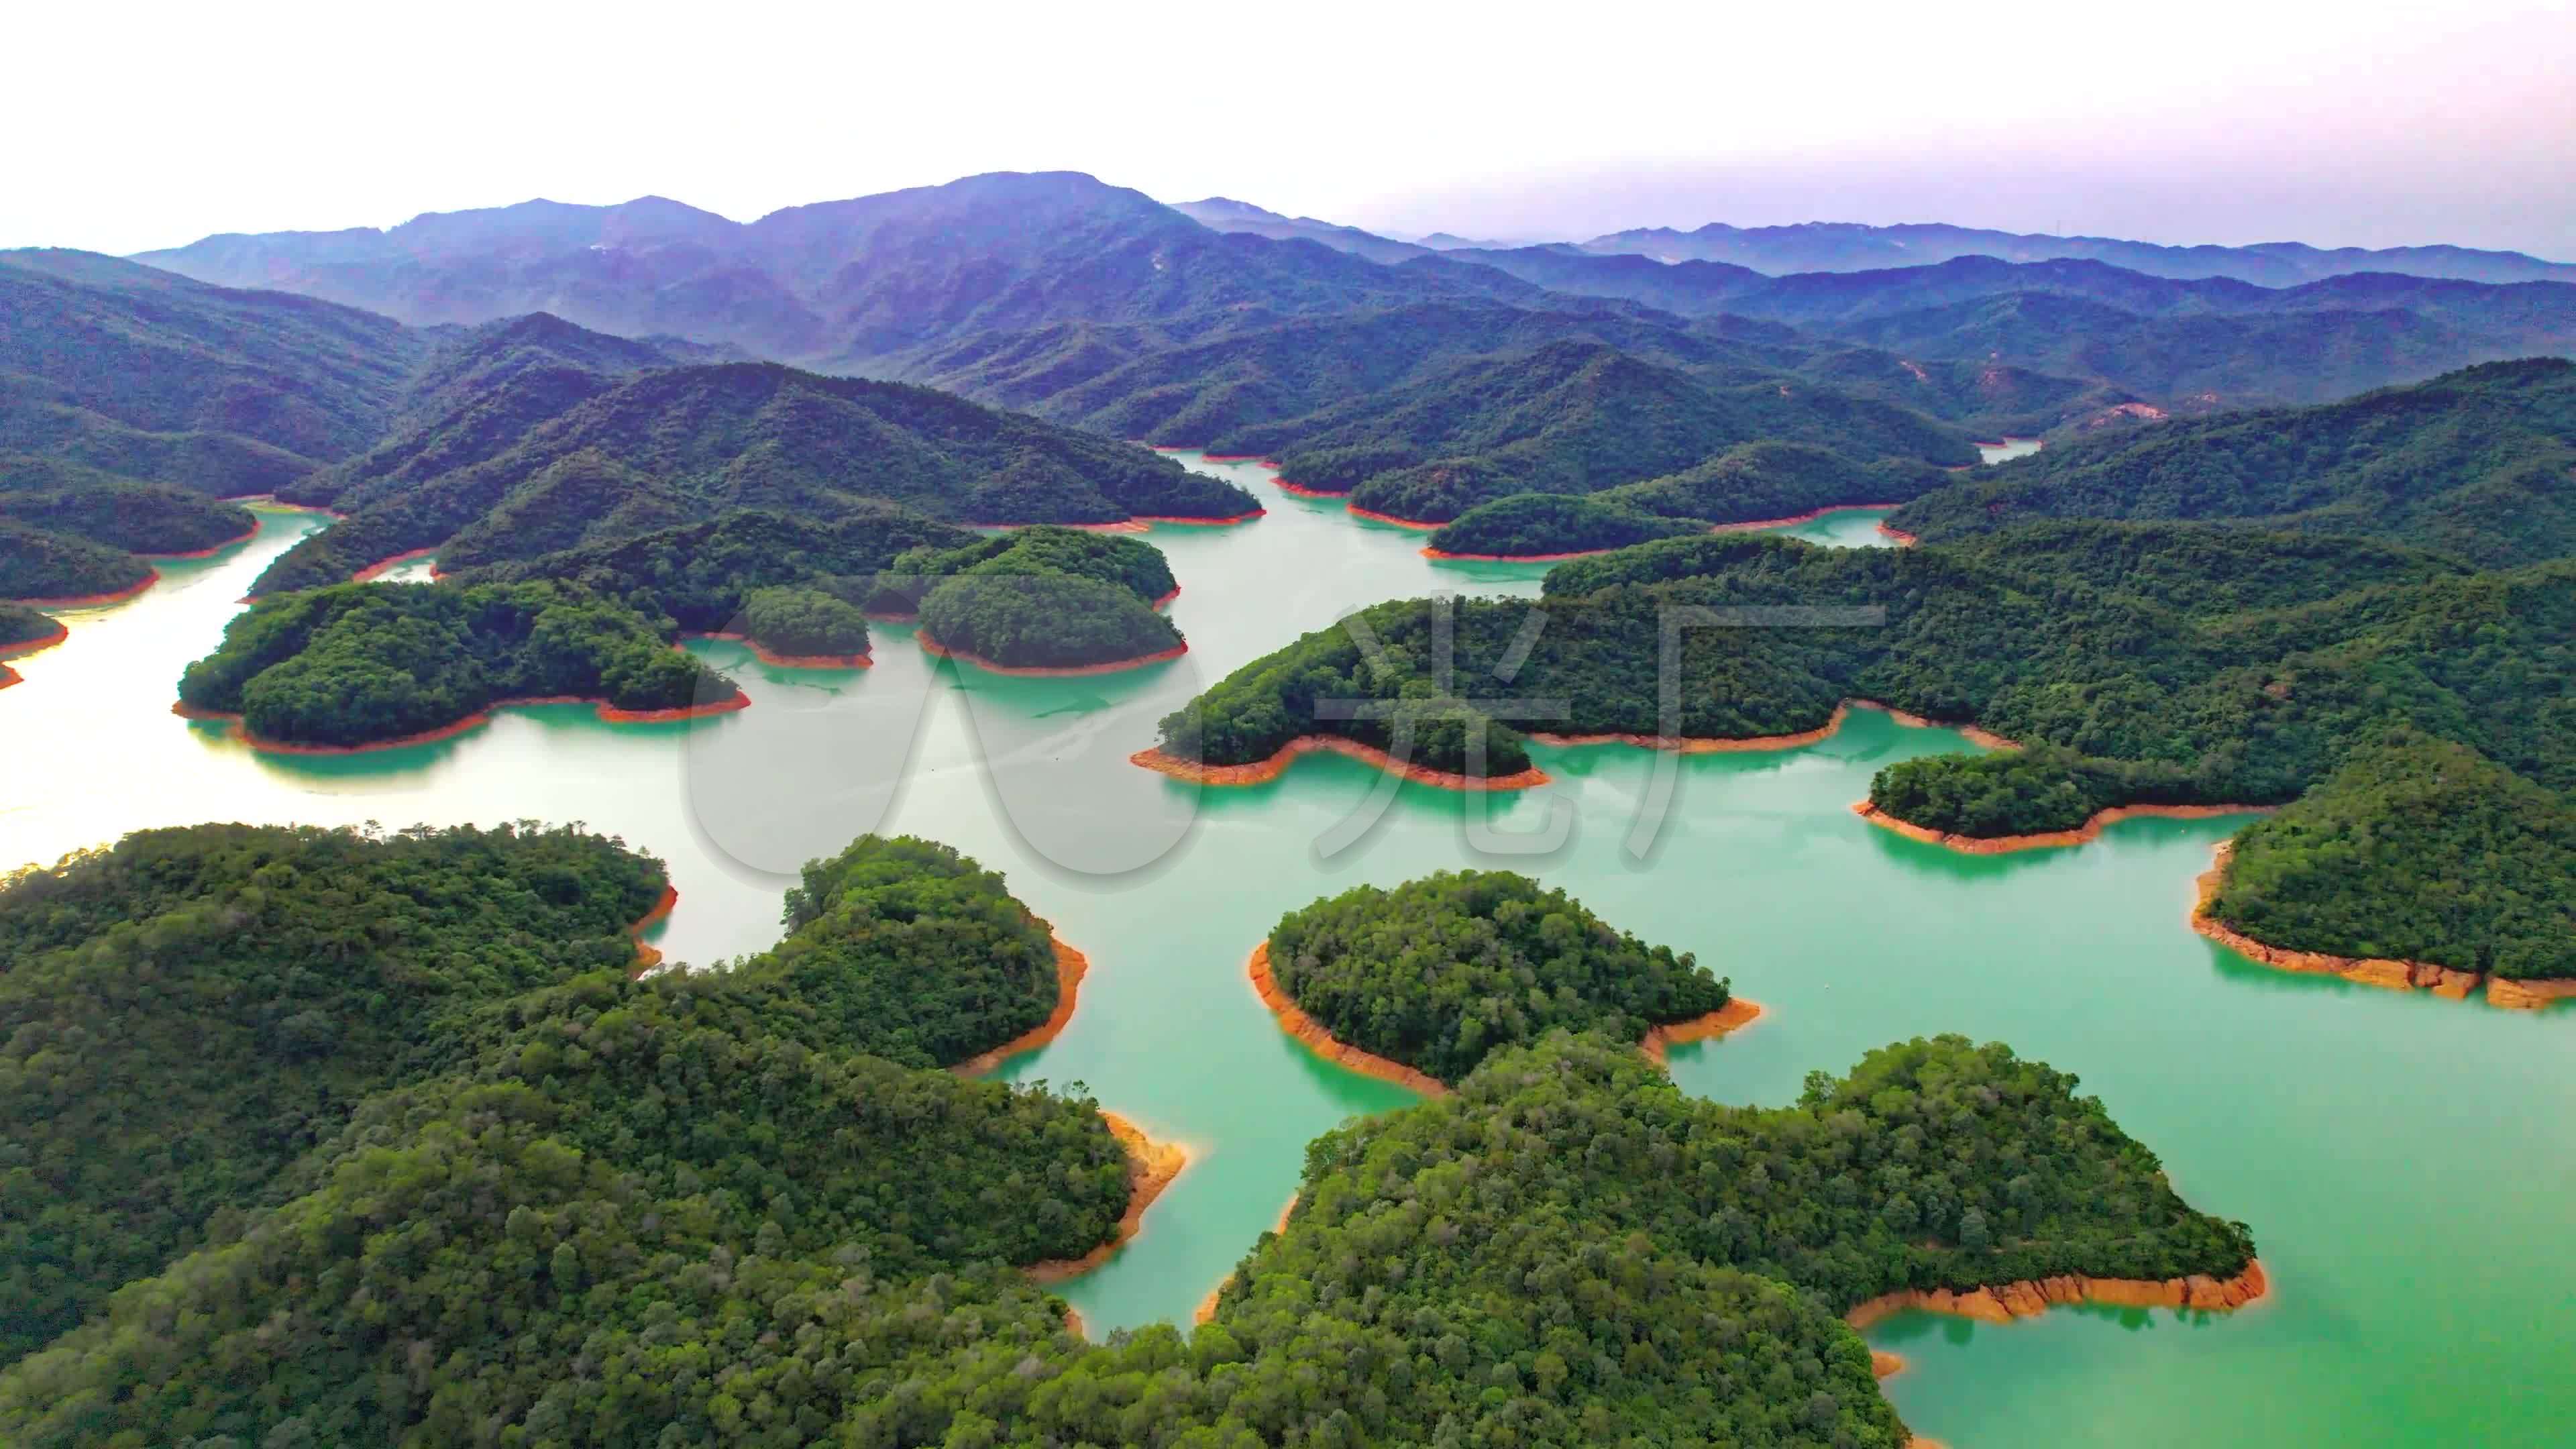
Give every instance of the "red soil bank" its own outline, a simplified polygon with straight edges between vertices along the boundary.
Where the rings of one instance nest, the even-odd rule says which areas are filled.
[[[1171,590],[1150,602],[1149,606],[1157,610],[1161,610],[1167,607],[1178,598],[1183,589],[1177,582]]]
[[[1205,454],[1202,461],[1212,463],[1230,463],[1251,462],[1275,468],[1278,464],[1276,459],[1263,455]]]
[[[1226,1277],[1204,1297],[1193,1313],[1193,1325],[1203,1325],[1214,1320],[1224,1289],[1234,1280],[1235,1274],[1230,1270]],[[1293,1193],[1282,1209],[1271,1231],[1276,1235],[1284,1235],[1302,1194]]]
[[[13,669],[4,664],[0,664],[0,690],[16,684],[22,682],[22,677]]]
[[[1159,524],[1183,526],[1228,526],[1252,521],[1265,515],[1266,510],[1257,507],[1251,511],[1236,515],[1216,518],[1151,515],[1136,515],[1134,521],[1143,524]]]
[[[438,550],[434,547],[411,550],[391,556],[357,570],[351,576],[351,582],[368,582],[379,578],[392,570],[412,561],[429,556]]]
[[[2097,838],[2106,826],[2131,818],[2203,819],[2229,815],[2272,813],[2274,807],[2247,805],[2134,805],[2107,808],[2097,812],[2077,829],[1997,837],[1974,837],[1932,830],[1883,812],[1866,800],[1853,805],[1854,812],[1873,824],[1917,840],[1969,854],[2001,854],[2027,850],[2081,845]]]
[[[627,928],[629,935],[636,937],[637,958],[631,969],[633,975],[640,976],[660,965],[664,954],[656,947],[639,939],[643,932],[670,915],[677,903],[678,895],[676,888],[666,884],[655,905],[643,916]]]
[[[1823,506],[1794,516],[1774,519],[1717,524],[1710,531],[1717,534],[1756,531],[1793,526],[1817,520],[1834,513],[1849,511],[1869,511],[1893,509],[1902,505],[1892,503],[1855,503]]]
[[[1224,517],[1191,517],[1156,515],[1136,515],[1126,520],[1107,523],[1080,523],[1038,524],[1022,522],[994,523],[964,523],[956,526],[970,529],[1007,530],[1040,526],[1053,526],[1100,533],[1142,533],[1152,524],[1192,526],[1226,526],[1250,521],[1263,516],[1264,510],[1256,508],[1246,513]]]
[[[1337,492],[1313,488],[1292,482],[1283,477],[1277,477],[1272,480],[1275,486],[1292,495],[1318,499],[1335,500],[1347,498],[1347,491]]]
[[[1420,552],[1424,557],[1438,561],[1459,561],[1521,563],[1554,562],[1595,556],[1615,551],[1607,548],[1524,555],[1507,555],[1451,552],[1425,546]]]
[[[1347,505],[1347,511],[1356,517],[1412,529],[1430,531],[1443,527],[1443,523],[1404,518],[1375,511],[1353,505]]]
[[[1916,535],[1890,527],[1886,522],[1882,521],[1876,525],[1877,532],[1893,540],[1896,545],[1902,547],[1913,547],[1919,545],[1920,539]]]
[[[867,653],[840,655],[784,655],[775,653],[746,635],[733,631],[691,632],[688,637],[743,643],[761,662],[777,667],[825,669],[850,669],[871,667],[873,661]]]
[[[6,601],[41,608],[80,608],[101,606],[123,602],[147,590],[160,580],[159,571],[147,568],[145,578],[122,589],[93,595],[44,598],[20,598]]]
[[[1247,962],[1249,980],[1263,1005],[1271,1011],[1284,1032],[1302,1042],[1315,1054],[1359,1073],[1386,1080],[1427,1096],[1444,1096],[1451,1090],[1446,1084],[1414,1068],[1339,1041],[1291,999],[1278,984],[1269,962],[1267,940],[1255,947]]]
[[[2489,1004],[2514,1009],[2539,1009],[2554,1001],[2576,997],[2576,981],[2517,981],[2429,963],[2385,958],[2360,958],[2276,947],[2251,938],[2222,923],[2207,912],[2224,878],[2234,842],[2225,840],[2214,847],[2212,867],[2197,879],[2196,899],[2188,917],[2192,930],[2258,963],[2287,971],[2334,975],[2358,983],[2401,990],[2423,989],[2450,1000],[2466,999],[2484,981]]]
[[[1763,1015],[1763,1009],[1758,1003],[1731,995],[1726,1007],[1683,1021],[1663,1024],[1650,1028],[1640,1042],[1640,1050],[1650,1059],[1660,1064],[1666,1064],[1670,1045],[1722,1036],[1751,1024]]]
[[[272,740],[249,733],[238,713],[200,709],[181,702],[172,704],[172,713],[187,719],[229,723],[231,735],[261,753],[308,756],[340,756],[401,748],[454,738],[490,723],[492,711],[509,707],[587,703],[593,705],[601,721],[615,723],[645,723],[684,720],[733,712],[750,707],[750,697],[739,694],[728,700],[673,709],[636,711],[616,708],[600,700],[574,696],[531,697],[502,700],[449,724],[399,737],[349,746],[310,744]]]
[[[1294,738],[1265,760],[1242,765],[1209,765],[1172,756],[1157,748],[1132,754],[1129,762],[1176,778],[1205,785],[1257,785],[1277,779],[1298,755],[1315,752],[1335,753],[1366,762],[1416,783],[1466,792],[1517,790],[1547,783],[1551,777],[1534,766],[1507,776],[1475,778],[1397,761],[1383,751],[1339,736],[1311,735]]]
[[[32,639],[0,645],[0,659],[18,658],[49,648],[64,642],[69,636],[69,630],[57,620],[52,622],[52,629],[49,634]]]
[[[1079,987],[1088,970],[1088,957],[1058,937],[1052,937],[1057,969],[1058,998],[1052,1013],[1043,1023],[1001,1045],[949,1067],[952,1072],[962,1076],[975,1076],[990,1070],[1009,1057],[1043,1046],[1055,1039],[1070,1022],[1077,1007]]]
[[[259,525],[255,523],[250,529],[241,534],[206,548],[186,551],[159,552],[135,551],[136,557],[169,560],[201,559],[211,557],[220,552],[255,538],[259,531]]]
[[[1187,1152],[1177,1145],[1154,1142],[1124,1117],[1104,1110],[1101,1116],[1128,1155],[1131,1197],[1112,1238],[1079,1258],[1041,1261],[1026,1269],[1032,1281],[1044,1284],[1059,1282],[1098,1267],[1140,1232],[1143,1214],[1187,1165]]]
[[[1981,1286],[1960,1293],[1947,1289],[1898,1291],[1867,1300],[1846,1312],[1845,1321],[1855,1329],[1866,1329],[1903,1310],[1919,1309],[1999,1324],[2040,1314],[2052,1306],[2092,1303],[2105,1306],[2222,1311],[2241,1307],[2267,1295],[2269,1282],[2259,1261],[2250,1261],[2242,1272],[2225,1280],[2199,1274],[2165,1280],[2094,1278],[2075,1274]]]
[[[1079,677],[1119,672],[1179,658],[1189,651],[1186,641],[1167,650],[1127,660],[1075,666],[1012,666],[999,664],[968,652],[949,649],[924,630],[915,635],[924,651],[936,657],[960,660],[995,674],[1022,677]]]

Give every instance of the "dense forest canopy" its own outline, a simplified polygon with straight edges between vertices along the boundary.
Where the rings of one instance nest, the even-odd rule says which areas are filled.
[[[771,364],[666,367],[617,382],[512,435],[509,447],[440,471],[405,471],[391,486],[365,485],[329,501],[351,507],[352,517],[284,554],[258,582],[265,592],[335,581],[380,557],[435,545],[447,566],[463,569],[619,542],[748,506],[827,521],[895,504],[956,523],[1121,522],[1138,515],[1228,519],[1258,509],[1250,494],[1142,449],[988,408],[923,388],[809,374]]]
[[[2508,978],[2576,978],[2576,798],[2506,770],[2467,746],[2399,730],[2353,753],[2321,784],[2275,816],[2256,822],[2237,837],[2209,913],[2259,942],[2344,956],[2415,961]]]
[[[61,626],[50,615],[31,607],[0,601],[0,651],[56,636]]]
[[[920,547],[899,556],[877,580],[869,607],[895,615],[917,614],[925,635],[944,648],[1008,667],[1076,668],[1143,659],[1181,648],[1183,636],[1155,607],[1179,589],[1159,548],[1134,537],[1097,535],[1066,528],[1038,525],[953,548]]]
[[[232,618],[216,651],[188,666],[179,683],[180,702],[194,709],[240,715],[254,737],[290,744],[354,746],[436,730],[511,699],[583,698],[633,712],[684,709],[736,699],[736,685],[672,646],[652,620],[625,606],[555,582],[506,584],[343,584],[264,601]]]
[[[0,512],[0,600],[66,600],[109,594],[129,589],[152,578],[150,565],[124,551],[54,531],[29,526]]]
[[[1747,738],[1816,730],[1846,698],[1870,698],[1937,719],[1974,723],[2034,748],[2008,754],[1933,756],[1890,767],[1873,783],[1872,803],[1900,818],[1938,831],[1987,836],[2073,829],[2102,807],[2125,803],[2282,803],[2320,785],[2377,729],[2397,724],[2468,747],[2537,788],[2562,797],[2576,788],[2576,560],[2480,574],[2435,554],[2369,541],[2179,524],[2043,523],[1910,550],[1825,550],[1783,539],[1720,536],[1663,540],[1552,569],[1544,601],[1393,602],[1364,612],[1378,658],[1346,627],[1319,632],[1240,669],[1163,722],[1164,750],[1218,765],[1265,760],[1299,734],[1333,730],[1438,770],[1507,775],[1529,763],[1523,731]],[[1666,608],[1883,609],[1799,627],[1685,627],[1679,632],[1677,718],[1663,717],[1657,683]],[[1510,654],[1512,696],[1569,701],[1568,718],[1495,721],[1473,699]],[[2464,830],[2427,837],[2420,869],[2450,878],[2476,871],[2485,847]],[[1382,718],[1322,720],[1319,699],[1398,701]],[[1427,677],[1440,628],[1454,628],[1455,682]]]
[[[1552,1030],[1593,1031],[1633,1041],[1654,1025],[1694,1018],[1727,1006],[1729,985],[1683,955],[1614,929],[1566,894],[1509,871],[1439,872],[1388,890],[1364,884],[1284,915],[1268,937],[1270,968],[1281,989],[1340,1041],[1455,1083],[1496,1049],[1535,1041]]]
[[[1660,518],[1593,497],[1534,493],[1513,495],[1470,508],[1429,535],[1427,547],[1435,552],[1465,556],[1533,557],[1614,549],[1646,541],[1708,531],[1706,524],[1693,520]]]
[[[2576,554],[2576,364],[2560,358],[2490,364],[2318,407],[2232,413],[2072,441],[1971,475],[1902,509],[1890,524],[1932,542],[2048,517],[2239,520],[2274,528],[2388,539],[2435,549],[2484,566],[2507,566]]]
[[[992,876],[928,842],[869,840],[809,869],[786,903],[787,943],[721,971],[626,975],[616,918],[659,888],[653,864],[574,832],[410,832],[398,837],[203,826],[150,834],[0,890],[0,930],[26,962],[0,988],[48,1032],[171,1031],[203,1014],[175,986],[222,982],[348,994],[404,1043],[369,1096],[305,1120],[294,1160],[241,1169],[153,1267],[69,1332],[0,1373],[0,1436],[30,1446],[139,1442],[935,1443],[1086,1446],[1266,1442],[1620,1442],[1718,1434],[1743,1445],[1901,1445],[1907,1440],[1839,1311],[1881,1292],[2073,1273],[2140,1278],[2235,1274],[2251,1260],[2245,1229],[2192,1212],[2071,1078],[1955,1037],[1884,1048],[1841,1081],[1817,1072],[1794,1107],[1735,1109],[1685,1098],[1622,1039],[1558,1033],[1493,1056],[1450,1098],[1344,1127],[1311,1147],[1295,1214],[1246,1258],[1203,1329],[1153,1327],[1095,1348],[1062,1331],[1060,1304],[1011,1269],[1103,1241],[1129,1195],[1126,1163],[1089,1103],[890,1061],[872,1046],[931,1061],[1008,1028],[987,994],[1037,998],[1045,935]],[[310,1058],[167,1048],[216,1084],[311,1070]],[[250,1030],[308,1030],[262,993],[233,992]],[[242,1105],[213,1090],[153,1105],[173,1122]],[[556,910],[567,944],[551,952],[503,913]],[[389,972],[380,984],[314,968],[354,951]],[[472,867],[475,851],[527,860],[525,877]],[[166,1165],[135,1160],[127,1176],[166,1191]],[[263,933],[245,911],[296,924]]]
[[[665,884],[659,863],[576,829],[415,830],[387,836],[318,829],[211,825],[140,833],[48,869],[29,868],[0,887],[0,1134],[8,1138],[0,1184],[0,1354],[14,1359],[71,1328],[119,1286],[204,1243],[209,1215],[251,1208],[269,1178],[335,1131],[362,1098],[388,1085],[474,1004],[631,960],[626,928],[649,910]]]

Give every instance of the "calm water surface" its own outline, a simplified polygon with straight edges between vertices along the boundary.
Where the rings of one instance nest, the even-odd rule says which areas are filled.
[[[711,963],[775,941],[779,893],[796,864],[871,828],[924,833],[977,855],[1095,963],[1069,1031],[1005,1073],[1075,1083],[1194,1155],[1129,1250],[1064,1290],[1097,1332],[1186,1314],[1273,1219],[1294,1186],[1305,1141],[1350,1114],[1401,1105],[1406,1093],[1318,1062],[1276,1031],[1243,978],[1244,955],[1283,911],[1360,880],[1391,884],[1440,867],[1510,866],[1564,885],[1618,925],[1695,952],[1770,1013],[1735,1039],[1677,1049],[1673,1073],[1688,1090],[1728,1101],[1787,1102],[1810,1068],[1844,1069],[1869,1047],[1916,1034],[1956,1030],[2077,1071],[2198,1207],[2253,1224],[2277,1293],[2238,1316],[2071,1310],[2000,1328],[1908,1314],[1872,1334],[1914,1363],[1888,1390],[1913,1426],[1957,1446],[2551,1444],[2576,1438],[2576,1373],[2566,1352],[2576,1283],[2576,1011],[2525,1016],[2254,968],[2184,928],[2190,884],[2231,822],[2127,822],[2078,850],[1966,858],[1870,829],[1847,811],[1886,762],[1966,745],[1865,712],[1818,747],[1683,759],[1672,818],[1644,862],[1625,845],[1658,757],[1620,748],[1540,752],[1557,785],[1492,803],[1405,785],[1369,824],[1381,777],[1342,759],[1305,759],[1272,786],[1202,793],[1124,762],[1202,684],[1364,603],[1436,590],[1535,593],[1541,568],[1426,562],[1417,533],[1355,522],[1335,504],[1280,495],[1254,465],[1204,465],[1262,493],[1271,513],[1250,526],[1154,531],[1185,588],[1172,613],[1193,644],[1185,660],[1125,675],[1033,682],[930,667],[902,628],[881,629],[869,671],[773,671],[722,642],[690,646],[740,676],[756,707],[692,725],[602,726],[584,706],[505,711],[489,728],[435,746],[335,760],[269,759],[167,712],[179,668],[210,648],[257,570],[319,519],[268,512],[261,537],[215,560],[164,565],[165,583],[118,608],[66,612],[70,642],[16,662],[26,682],[0,694],[0,861],[48,859],[143,826],[221,819],[334,822],[581,820],[668,859],[682,903],[657,940],[677,960]],[[1870,542],[1869,515],[1835,515],[1809,535]]]

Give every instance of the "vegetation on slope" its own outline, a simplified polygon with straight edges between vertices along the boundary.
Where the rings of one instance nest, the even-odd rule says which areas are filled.
[[[32,527],[0,514],[0,599],[71,599],[121,592],[151,577],[149,565],[120,550],[59,533]]]
[[[1502,1046],[1531,1043],[1552,1030],[1594,1031],[1633,1042],[1651,1026],[1702,1016],[1728,1004],[1729,986],[1684,955],[1613,929],[1568,895],[1513,872],[1439,872],[1387,890],[1364,884],[1286,914],[1268,937],[1270,967],[1279,986],[1338,1040],[1455,1083]]]
[[[2507,566],[2576,554],[2576,362],[2533,359],[2465,369],[2416,386],[2390,389],[2322,406],[2180,420],[2049,449],[1972,475],[1901,510],[1890,523],[1927,540],[1953,539],[2045,516],[2241,520],[2267,527],[2384,538],[2436,549],[2485,566]]]
[[[739,632],[774,656],[846,658],[867,654],[871,645],[866,616],[860,607],[815,587],[773,586],[753,591],[744,598]]]
[[[7,602],[0,602],[0,651],[54,636],[61,626],[49,615],[37,609]]]
[[[451,725],[505,699],[563,697],[598,699],[624,711],[671,710],[734,699],[737,687],[673,647],[642,614],[558,584],[538,583],[472,585],[345,584],[269,600],[233,618],[217,651],[190,665],[179,682],[180,701],[194,709],[240,714],[252,735],[287,743],[345,747],[396,739]]]
[[[566,409],[499,454],[370,495],[348,520],[299,544],[273,564],[257,584],[263,593],[339,580],[376,559],[435,545],[448,567],[463,569],[618,542],[749,506],[829,521],[893,502],[953,522],[1120,522],[1139,514],[1224,519],[1255,510],[1250,494],[1132,446],[1078,433],[920,388],[742,364],[673,368],[645,373]]]
[[[1178,587],[1160,550],[1139,539],[1036,526],[950,549],[922,547],[900,555],[877,581],[870,607],[899,613],[917,611],[923,630],[942,647],[1009,667],[1088,667],[1144,658],[1180,647],[1183,636],[1154,606]]]
[[[180,489],[136,482],[76,466],[26,466],[24,459],[0,458],[0,518],[136,553],[175,554],[199,552],[241,539],[255,527],[256,519],[247,509]]]
[[[1428,536],[1428,548],[1448,554],[1528,557],[1614,549],[1657,539],[1707,531],[1705,524],[1687,520],[1654,517],[1592,497],[1549,494],[1517,494],[1470,508]]]
[[[2224,924],[2265,943],[2352,957],[2403,959],[2512,978],[2576,978],[2576,801],[2506,770],[2465,746],[2401,731],[2353,752],[2340,769],[2277,815],[2255,823],[2238,836],[2209,912]]]
[[[1933,464],[1892,459],[1866,464],[1824,446],[1766,439],[1741,445],[1679,472],[1611,489],[1595,496],[1598,501],[1663,517],[1732,524],[1793,518],[1838,505],[1903,502],[1946,484],[1951,476]]]
[[[412,1055],[437,1041],[471,1004],[632,960],[626,927],[646,913],[664,886],[659,863],[573,829],[414,830],[391,836],[312,828],[212,825],[147,832],[0,883],[0,1132],[7,1139],[0,1195],[0,1356],[14,1359],[71,1328],[119,1286],[230,1229],[284,1164],[333,1133],[361,1098],[389,1084]]]

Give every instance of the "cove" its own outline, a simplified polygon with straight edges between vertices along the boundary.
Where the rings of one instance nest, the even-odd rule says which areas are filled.
[[[1171,610],[1191,653],[1138,671],[1074,679],[1003,679],[928,658],[902,626],[878,626],[872,670],[775,670],[724,640],[687,646],[737,676],[757,707],[704,722],[608,726],[583,705],[506,711],[472,736],[373,756],[266,757],[168,713],[179,668],[210,649],[259,568],[325,519],[263,510],[260,537],[217,559],[166,563],[156,588],[114,607],[62,612],[70,639],[18,663],[26,682],[1,694],[0,862],[48,859],[143,826],[214,820],[357,822],[582,820],[669,860],[680,906],[645,938],[673,960],[704,965],[775,942],[784,872],[868,829],[922,833],[975,855],[1090,959],[1077,1010],[1057,1038],[996,1068],[1005,1077],[1075,1083],[1190,1162],[1106,1265],[1058,1286],[1095,1333],[1189,1314],[1289,1200],[1307,1140],[1349,1114],[1403,1104],[1409,1093],[1325,1063],[1280,1031],[1245,977],[1244,952],[1287,910],[1348,886],[1473,865],[1531,872],[1644,938],[1692,951],[1766,1011],[1757,1029],[1669,1052],[1679,1086],[1720,1100],[1787,1103],[1811,1069],[1838,1071],[1886,1040],[1956,1030],[2077,1072],[2199,1208],[2253,1224],[2273,1293],[2236,1315],[2067,1307],[2006,1325],[1902,1312],[1869,1332],[1911,1364],[1887,1389],[1914,1428],[1956,1447],[2170,1444],[2183,1414],[2201,1445],[2546,1443],[2576,1416],[2576,1372],[2563,1361],[2564,1306],[2576,1292],[2576,1008],[2519,1014],[2259,967],[2191,933],[2182,916],[2213,845],[2243,822],[2128,820],[2075,848],[1972,858],[1882,832],[1850,813],[1879,766],[1967,742],[1861,710],[1831,737],[1798,750],[1671,757],[1613,746],[1532,750],[1549,784],[1496,797],[1401,786],[1356,761],[1310,757],[1270,785],[1203,791],[1126,764],[1162,716],[1227,671],[1363,604],[1439,590],[1535,594],[1543,567],[1424,561],[1418,535],[1277,490],[1258,464],[1196,464],[1250,487],[1269,512],[1232,529],[1152,528],[1184,588]],[[1624,845],[1659,763],[1678,777],[1670,823],[1644,863]],[[1470,847],[1467,830],[1534,839],[1555,820],[1569,839],[1536,856]],[[1385,815],[1363,832],[1349,826],[1384,791]]]

